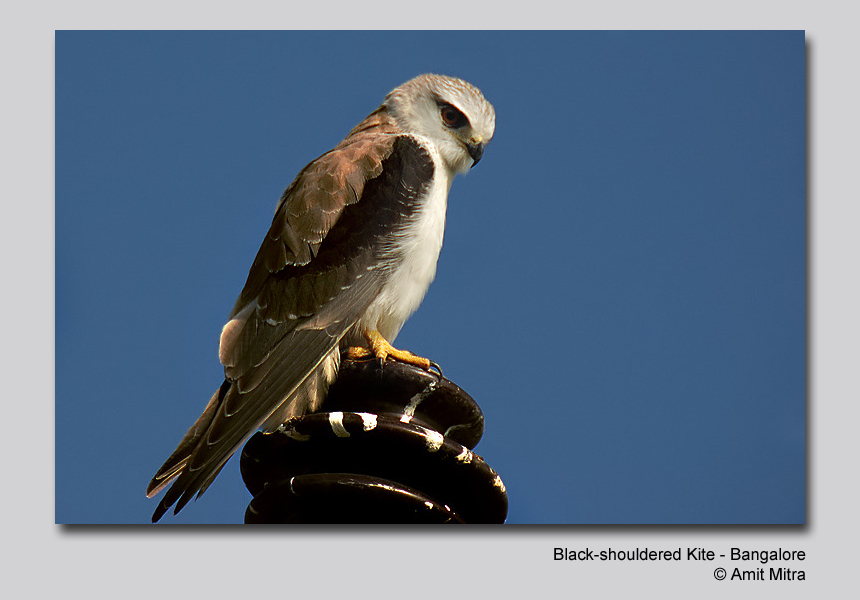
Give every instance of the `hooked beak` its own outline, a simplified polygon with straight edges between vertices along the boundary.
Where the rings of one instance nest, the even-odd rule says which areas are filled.
[[[467,147],[467,149],[469,154],[473,160],[472,168],[477,165],[483,155],[485,144],[481,142],[470,144]]]

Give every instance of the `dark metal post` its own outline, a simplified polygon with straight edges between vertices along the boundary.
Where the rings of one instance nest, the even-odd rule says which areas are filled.
[[[274,434],[255,434],[244,447],[241,457],[241,472],[246,485],[254,497],[246,510],[245,523],[503,523],[507,514],[507,498],[502,480],[473,450],[483,435],[483,413],[470,395],[445,378],[399,362],[387,361],[382,369],[376,361],[343,361],[337,380],[319,412],[293,419]]]

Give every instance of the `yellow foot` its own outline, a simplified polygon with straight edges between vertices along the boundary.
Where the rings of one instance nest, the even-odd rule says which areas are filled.
[[[396,349],[376,330],[365,332],[365,337],[370,345],[370,349],[361,347],[349,347],[347,356],[351,359],[361,359],[375,356],[383,366],[386,358],[392,358],[401,362],[417,366],[425,370],[436,369],[441,376],[442,372],[438,364],[425,358],[415,355],[408,351]]]

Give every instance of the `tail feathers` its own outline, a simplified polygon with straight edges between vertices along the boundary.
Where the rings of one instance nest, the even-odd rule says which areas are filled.
[[[152,523],[157,522],[174,504],[173,513],[178,514],[195,496],[199,498],[211,484],[226,464],[233,452],[225,455],[220,465],[210,470],[208,469],[201,472],[194,472],[184,471],[174,485],[167,492],[153,514]]]
[[[230,383],[226,380],[215,393],[207,405],[203,413],[187,432],[175,450],[158,471],[148,485],[146,494],[149,499],[156,495],[167,486],[183,471],[200,440],[211,424],[226,393],[230,387]]]
[[[180,477],[168,491],[155,510],[152,517],[152,523],[156,522],[175,504],[173,512],[177,514],[195,495],[199,498],[214,480],[220,472],[232,454],[227,455],[219,466],[210,472],[196,473],[190,473],[186,471],[180,471]]]
[[[235,451],[263,425],[269,430],[277,419],[304,413],[317,407],[322,393],[327,385],[320,385],[320,379],[333,379],[336,373],[338,345],[349,326],[344,325],[333,335],[326,330],[297,330],[292,332],[289,339],[278,344],[265,359],[280,366],[270,372],[266,385],[257,386],[243,394],[240,381],[226,380],[213,396],[202,415],[188,431],[177,448],[149,484],[148,497],[170,485],[151,518],[155,523],[175,504],[174,513],[178,513],[195,495],[200,496],[207,488]],[[318,370],[322,370],[324,377],[319,377]]]

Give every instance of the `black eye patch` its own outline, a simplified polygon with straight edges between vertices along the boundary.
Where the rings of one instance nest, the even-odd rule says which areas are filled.
[[[458,109],[449,103],[440,103],[439,106],[441,119],[445,125],[451,128],[460,128],[469,124],[468,118]]]

